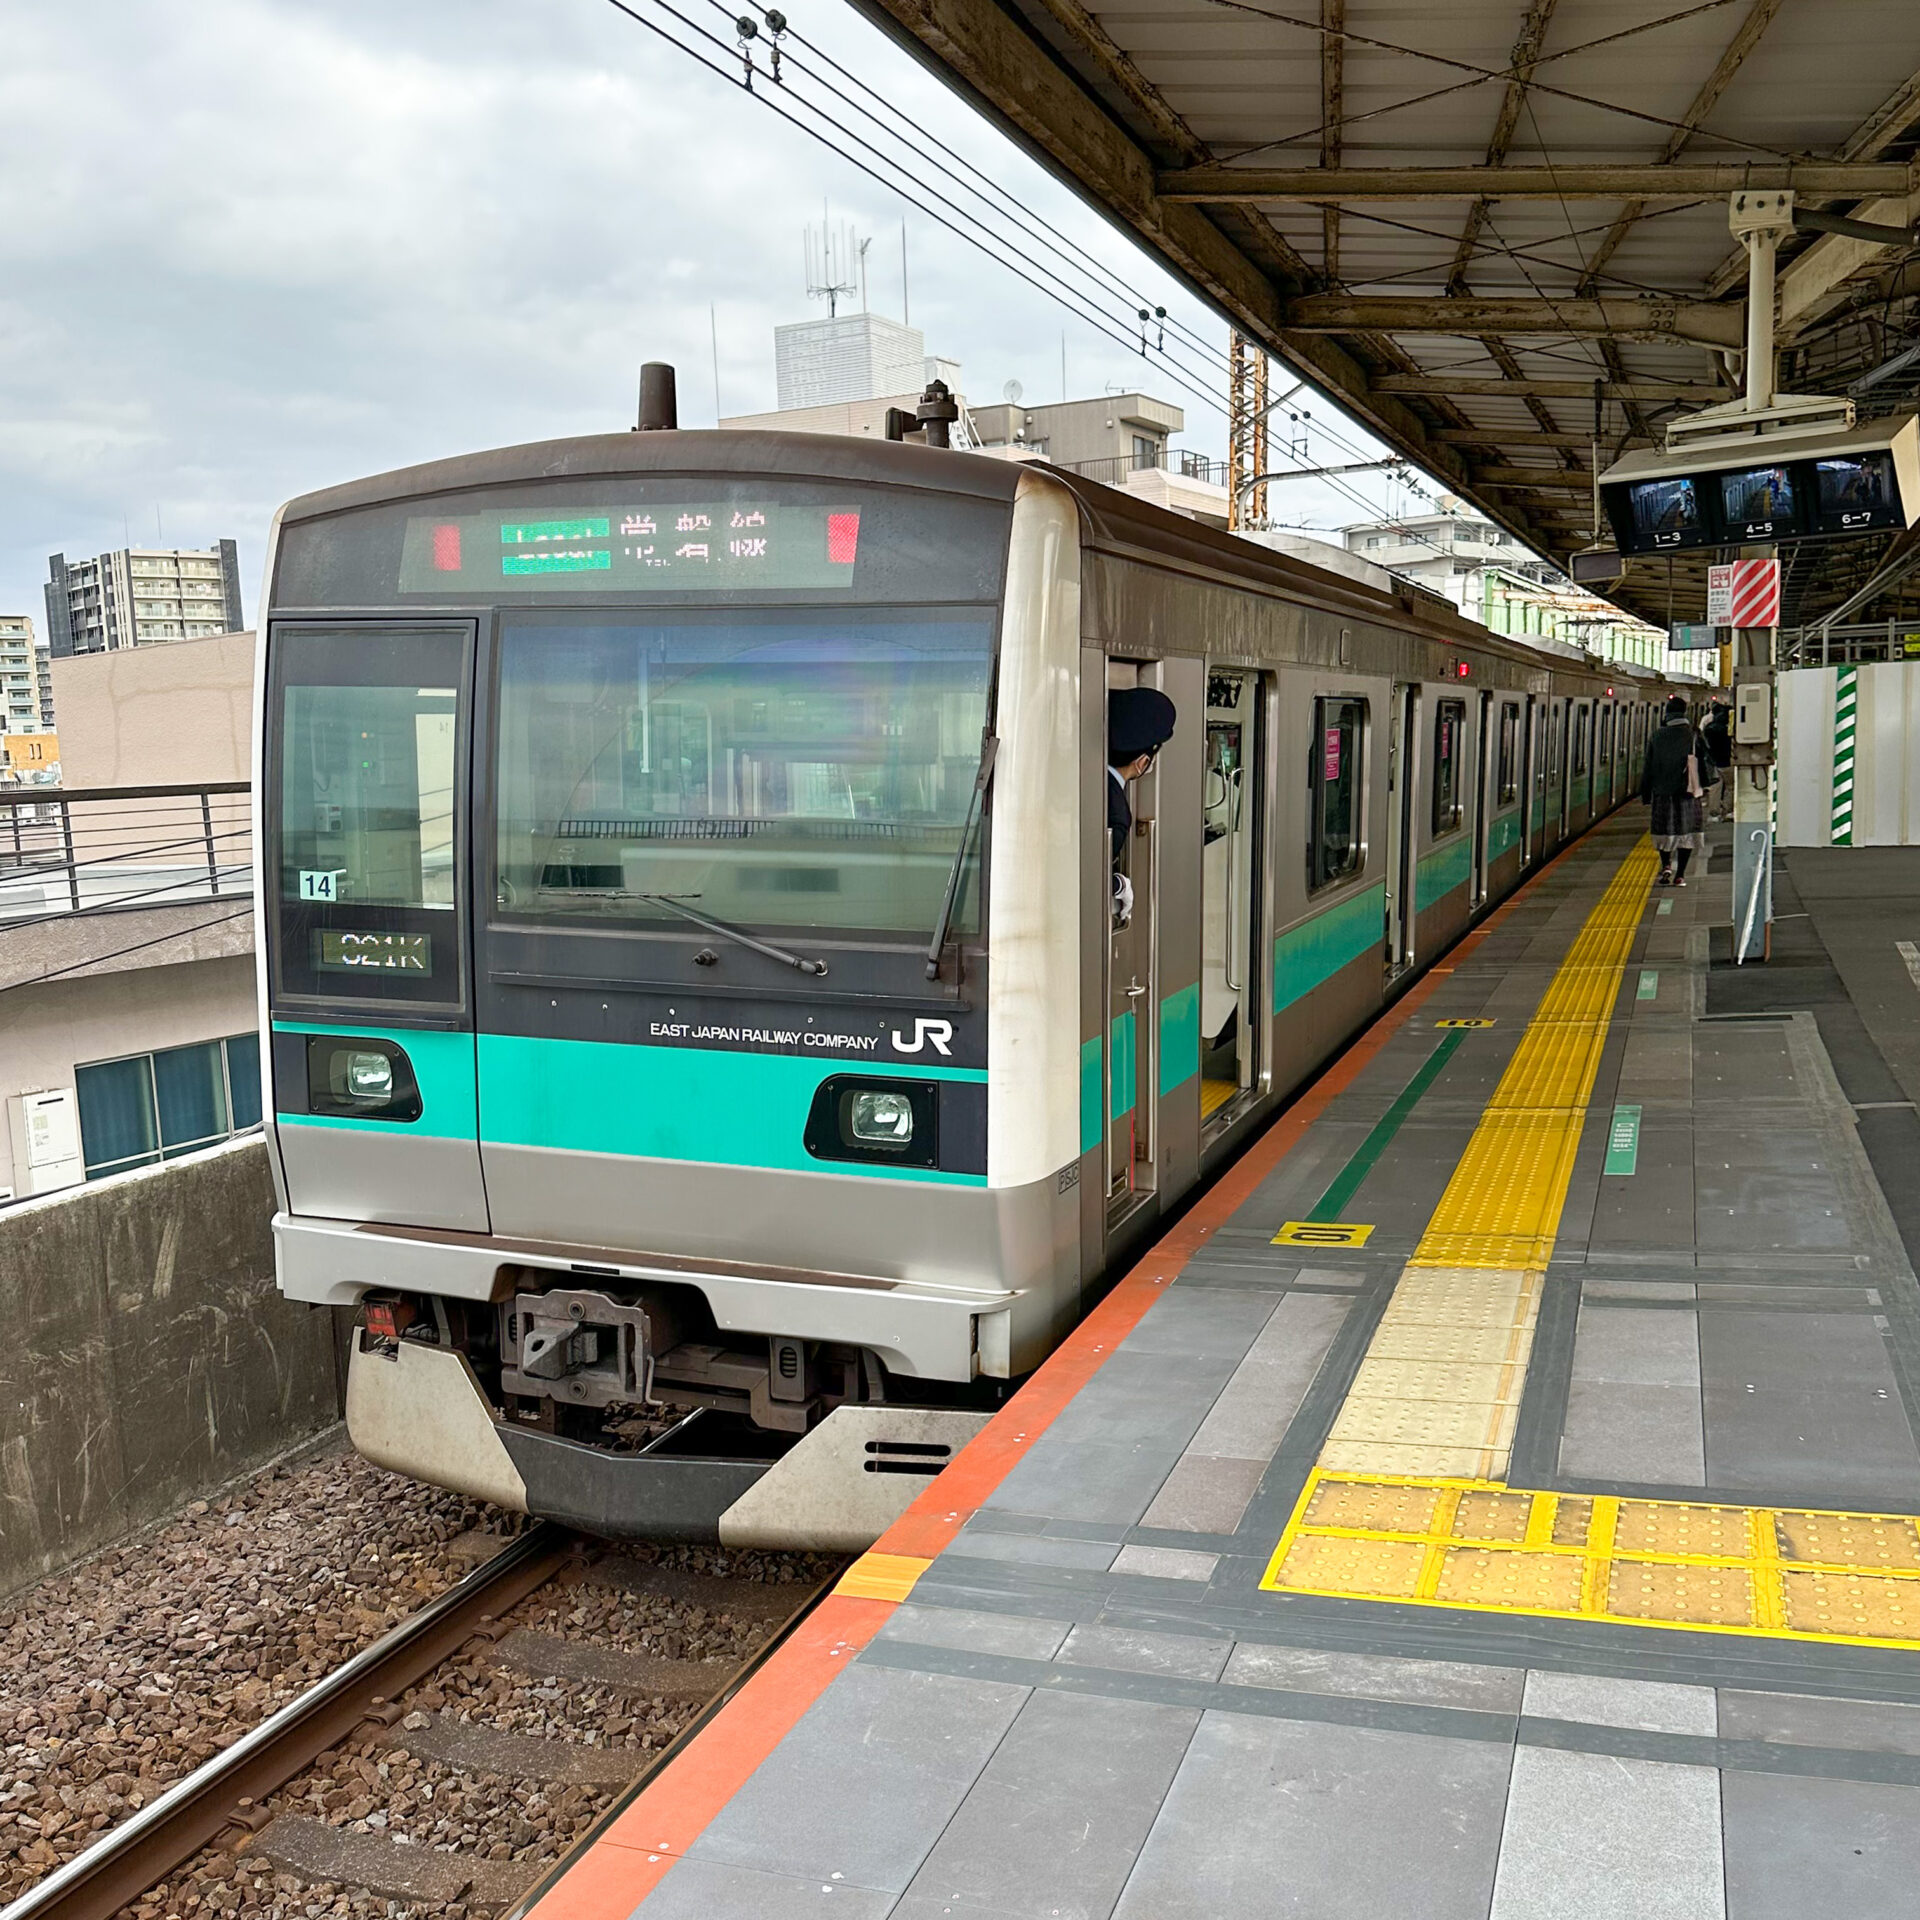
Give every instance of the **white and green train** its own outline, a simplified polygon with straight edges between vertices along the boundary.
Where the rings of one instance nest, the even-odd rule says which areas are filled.
[[[1076,1322],[1107,1277],[1377,1011],[1559,844],[1626,798],[1663,681],[1492,635],[1425,594],[1377,592],[1040,464],[824,436],[665,430],[525,445],[386,474],[294,500],[276,519],[263,613],[259,729],[261,965],[280,1288],[295,1300],[364,1308],[350,1363],[348,1425],[361,1451],[399,1471],[611,1534],[850,1548],[866,1544]],[[1130,921],[1113,926],[1106,731],[1109,690],[1142,684],[1174,700],[1176,732],[1132,796]]]

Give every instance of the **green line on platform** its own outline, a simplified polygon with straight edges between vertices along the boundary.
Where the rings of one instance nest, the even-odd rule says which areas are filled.
[[[1421,1097],[1428,1090],[1466,1037],[1467,1029],[1450,1029],[1402,1092],[1374,1127],[1304,1219],[1310,1222],[1336,1221]]]

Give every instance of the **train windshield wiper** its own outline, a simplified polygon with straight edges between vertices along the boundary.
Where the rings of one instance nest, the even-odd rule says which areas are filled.
[[[927,950],[925,973],[928,980],[936,980],[967,858],[986,792],[990,784],[998,747],[997,735],[988,728],[983,733],[981,753],[958,848],[951,868],[938,919]]]
[[[654,902],[671,912],[744,947],[808,975],[822,977],[828,973],[827,962],[805,958],[760,940],[741,929],[686,906],[684,901],[688,896],[656,892],[633,892],[624,896]]]

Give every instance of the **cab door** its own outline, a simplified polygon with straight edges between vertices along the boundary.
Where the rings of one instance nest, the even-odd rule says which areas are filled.
[[[277,622],[270,628],[262,816],[274,1137],[292,1212],[351,1220],[484,1231],[489,1227],[478,1140],[466,871],[468,786],[476,629],[470,620]]]

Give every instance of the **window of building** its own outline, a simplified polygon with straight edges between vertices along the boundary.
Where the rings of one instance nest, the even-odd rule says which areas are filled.
[[[1152,468],[1158,465],[1158,442],[1150,436],[1135,434],[1132,438],[1132,464],[1136,470]]]
[[[1518,799],[1518,775],[1520,708],[1514,703],[1503,703],[1500,712],[1497,761],[1497,806],[1508,806]]]
[[[75,1075],[86,1177],[91,1180],[174,1157],[213,1144],[261,1124],[261,1101],[258,1035],[247,1033],[207,1042],[77,1067]]]
[[[1377,550],[1384,544],[1382,536],[1370,535],[1365,540],[1365,547],[1369,550]]]
[[[1464,783],[1465,735],[1465,703],[1458,700],[1440,700],[1435,707],[1434,754],[1431,825],[1434,836],[1451,833],[1461,825],[1463,814],[1461,794]]]
[[[1362,835],[1364,749],[1368,702],[1348,697],[1316,698],[1310,772],[1311,799],[1308,856],[1309,889],[1316,889],[1360,872],[1364,855]]]

